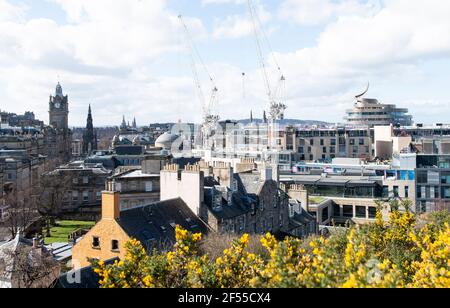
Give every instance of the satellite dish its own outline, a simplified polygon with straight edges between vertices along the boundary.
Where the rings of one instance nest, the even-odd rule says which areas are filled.
[[[369,90],[370,86],[370,82],[368,82],[366,89],[362,94],[356,96],[354,96],[358,99],[364,96]]]

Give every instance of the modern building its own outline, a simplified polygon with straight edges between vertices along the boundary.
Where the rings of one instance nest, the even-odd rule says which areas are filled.
[[[393,104],[383,104],[375,99],[363,98],[367,91],[356,97],[356,102],[354,105],[353,109],[347,110],[345,119],[349,125],[366,125],[370,127],[378,126],[379,125],[384,126],[386,125],[411,126],[413,122],[412,116],[408,114],[409,110],[405,108],[399,108]]]
[[[431,154],[419,154],[417,157],[417,167],[416,171],[417,177],[417,210],[422,213],[438,211],[446,209],[450,210],[450,155],[448,154],[435,155]]]
[[[370,160],[372,156],[372,145],[371,132],[369,127],[335,126],[324,128],[315,127],[309,128],[289,128],[282,132],[284,136],[282,144],[283,149],[295,152],[294,160],[299,161],[321,161],[323,162],[330,161],[335,158],[357,158],[365,160]]]

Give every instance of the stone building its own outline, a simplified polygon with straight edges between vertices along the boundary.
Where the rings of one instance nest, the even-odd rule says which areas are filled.
[[[55,96],[50,96],[49,107],[49,119],[50,127],[46,127],[44,131],[45,143],[49,157],[55,159],[61,164],[70,161],[72,150],[71,152],[72,133],[68,126],[69,106],[68,96],[63,94],[63,90],[59,82],[56,87]]]
[[[112,183],[102,195],[102,216],[100,221],[74,246],[73,251],[72,265],[76,270],[90,265],[88,258],[106,261],[115,258],[123,259],[126,254],[125,244],[132,238],[139,240],[149,254],[155,249],[165,249],[172,246],[175,242],[175,228],[178,225],[191,232],[207,234],[208,229],[202,221],[197,218],[197,217],[183,201],[179,198],[151,204],[141,208],[121,210],[120,192],[116,191]]]
[[[65,184],[63,188],[64,197],[61,209],[64,214],[72,213],[83,213],[95,215],[99,214],[101,205],[101,193],[104,189],[107,178],[112,175],[112,170],[107,170],[102,164],[90,164],[82,161],[78,161],[63,165],[44,175],[49,178],[49,183],[61,183],[63,180]]]
[[[15,239],[0,245],[0,288],[50,288],[59,275],[61,269],[58,263],[54,260],[51,252],[47,250],[38,243],[36,239],[32,240],[25,239],[19,232]]]
[[[32,206],[36,204],[39,193],[41,177],[47,169],[47,159],[42,156],[30,156],[24,151],[0,151],[0,162],[3,166],[3,173],[0,177],[3,177],[3,183],[9,185],[11,191],[7,201],[14,204],[6,204],[8,207],[12,205],[22,207],[20,206],[28,205]]]
[[[166,164],[170,162],[171,158],[170,156],[162,155],[146,155],[143,156],[140,168],[137,167],[129,170],[125,167],[125,171],[117,173],[110,177],[108,180],[109,185],[114,185],[117,191],[121,192],[121,210],[127,210],[142,207],[160,200],[160,172]]]
[[[180,170],[179,165],[168,165],[161,173],[161,200],[167,200],[180,197],[214,232],[240,234],[244,233],[259,234],[270,232],[276,234],[288,234],[297,236],[302,226],[307,225],[307,229],[315,233],[315,220],[305,212],[306,221],[302,221],[293,213],[289,196],[278,188],[277,173],[277,168],[264,167],[258,172],[254,172],[235,174],[231,166],[219,163],[213,166],[206,166],[201,164],[193,166],[186,166],[185,170]],[[300,217],[302,213],[297,213]]]

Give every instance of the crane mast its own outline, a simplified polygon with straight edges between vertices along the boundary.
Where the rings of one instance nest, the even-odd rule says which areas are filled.
[[[286,80],[277,61],[268,39],[264,32],[262,25],[255,7],[253,4],[252,0],[248,0],[248,6],[252,22],[259,61],[269,101],[269,119],[272,121],[284,119],[284,113],[287,108],[285,104],[281,102],[281,92],[283,89]],[[263,43],[262,38],[263,36],[272,54],[279,73],[278,83],[275,89],[271,86],[269,75],[265,61],[262,47]],[[260,28],[261,34],[259,33],[258,28]]]
[[[214,114],[216,106],[218,95],[218,89],[212,76],[209,71],[198,50],[195,45],[188,27],[183,18],[181,14],[178,17],[185,31],[187,47],[190,52],[191,67],[194,79],[195,86],[197,90],[197,94],[199,98],[202,108],[203,116],[203,125],[213,125],[217,123],[220,119],[218,115]],[[202,85],[200,80],[199,73],[197,66],[196,58],[197,58],[208,77],[211,85],[211,92],[209,97],[209,101],[207,101],[204,93]]]

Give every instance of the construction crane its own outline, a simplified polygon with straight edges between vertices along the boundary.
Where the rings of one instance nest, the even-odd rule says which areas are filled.
[[[262,23],[258,15],[258,13],[254,5],[252,0],[248,0],[248,4],[250,15],[252,22],[259,60],[269,102],[269,120],[273,121],[278,120],[284,120],[284,113],[287,108],[285,104],[281,102],[282,92],[285,87],[285,83],[286,79],[276,58],[267,36],[263,29]],[[271,53],[279,75],[277,84],[274,88],[271,84],[270,79],[263,52],[263,42],[264,40]]]
[[[184,29],[186,36],[186,41],[188,49],[190,53],[191,66],[194,78],[195,86],[197,90],[197,94],[201,103],[203,115],[203,125],[214,125],[220,120],[219,116],[215,114],[218,95],[219,90],[216,85],[214,80],[194,43],[192,36],[186,23],[185,23],[182,15],[178,15],[179,19]],[[206,99],[200,79],[198,70],[197,65],[197,60],[208,77],[209,79],[211,91],[208,102]]]

